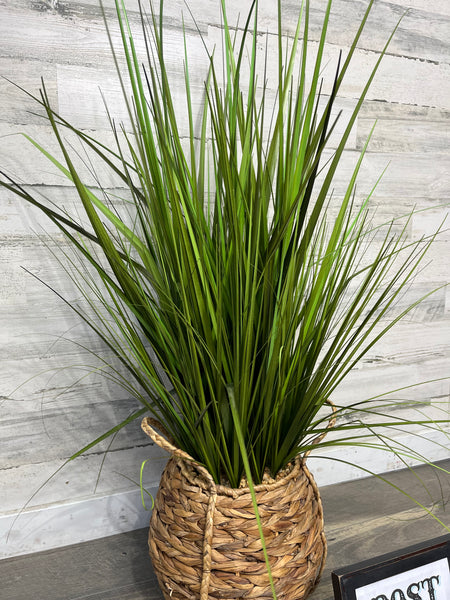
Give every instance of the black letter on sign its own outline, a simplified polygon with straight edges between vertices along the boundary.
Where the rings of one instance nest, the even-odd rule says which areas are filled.
[[[417,593],[419,590],[419,584],[417,583],[413,583],[408,587],[407,592],[408,597],[412,600],[422,600],[421,596]],[[411,590],[414,586],[416,589],[416,591]]]
[[[427,584],[429,595],[430,600],[436,600],[435,593],[435,589],[433,584],[433,580],[436,580],[437,585],[440,585],[440,577],[438,576],[433,576],[431,577],[426,579],[422,581],[422,586],[425,590],[425,583]]]
[[[406,600],[402,590],[398,589],[397,589],[393,591],[391,596],[391,600]]]
[[[374,598],[371,599],[373,600],[388,600],[388,598],[383,594],[381,595],[380,595]]]

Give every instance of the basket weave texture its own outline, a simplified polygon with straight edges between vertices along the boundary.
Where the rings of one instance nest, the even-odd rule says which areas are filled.
[[[175,449],[163,473],[151,519],[149,535],[149,551],[160,586],[166,599],[179,600],[238,599],[273,598],[249,487],[235,489],[215,484],[206,469],[185,456],[183,452]],[[279,600],[303,600],[311,593],[320,578],[326,557],[326,542],[323,530],[323,511],[318,488],[304,462],[299,457],[282,475],[256,486],[255,491],[274,583]],[[150,426],[151,419],[144,419],[143,428],[159,445],[167,448],[167,443]]]

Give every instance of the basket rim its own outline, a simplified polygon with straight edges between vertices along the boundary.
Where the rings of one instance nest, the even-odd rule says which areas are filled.
[[[310,477],[304,459],[300,454],[279,471],[284,473],[261,483],[254,485],[254,492],[272,491],[284,486],[291,480],[300,476],[305,476],[308,480]],[[209,491],[211,487],[210,482],[205,477],[205,467],[193,459],[189,460],[181,456],[173,455],[168,460],[181,463],[184,476],[191,480],[191,483]],[[214,484],[214,490],[217,495],[236,497],[251,493],[250,487],[244,484],[242,487],[234,488],[225,484]]]

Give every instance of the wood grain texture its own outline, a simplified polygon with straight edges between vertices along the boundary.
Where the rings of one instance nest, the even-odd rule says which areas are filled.
[[[132,600],[139,598],[151,600],[161,597],[155,576],[151,568],[149,558],[145,556],[146,538],[146,530],[141,529],[134,532],[114,536],[106,540],[100,540],[83,545],[36,554],[37,562],[28,566],[25,559],[21,557],[11,559],[7,562],[0,562],[0,571],[2,575],[2,587],[9,600],[24,600],[29,597],[38,600],[59,600],[83,598],[99,600],[105,598],[128,598]]]
[[[87,327],[78,324],[73,312],[24,268],[73,300],[78,293],[51,252],[59,247],[40,238],[43,229],[58,234],[39,212],[0,189],[0,440],[0,496],[3,500],[0,515],[17,512],[41,484],[81,445],[94,439],[135,406],[120,387],[94,374],[81,378],[111,356]],[[370,69],[399,17],[408,8],[351,134],[334,186],[335,199],[341,198],[359,153],[375,121],[378,121],[362,168],[356,196],[360,203],[369,192],[386,165],[390,165],[372,198],[377,225],[419,209],[406,228],[410,240],[432,234],[447,214],[450,195],[450,9],[447,0],[378,0],[356,51],[355,58],[336,104],[342,114],[336,133],[343,131]],[[103,90],[115,120],[127,122],[98,0],[0,0],[0,76],[0,145],[0,169],[16,174],[27,188],[49,197],[61,207],[80,206],[66,180],[19,134],[25,130],[45,146],[58,153],[54,138],[31,99],[7,79],[38,95],[42,76],[53,105],[62,115],[109,145],[113,141],[99,88]],[[441,286],[360,363],[336,395],[336,401],[345,403],[430,379],[439,380],[407,390],[410,398],[427,404],[431,415],[441,406],[449,413],[447,376],[450,362],[450,289],[441,287],[450,280],[450,234],[445,226],[429,255],[429,259],[398,307]],[[187,133],[183,95],[182,10],[185,18],[195,112],[199,115],[208,60],[183,0],[166,1],[166,56],[176,105]],[[106,462],[98,489],[107,494],[134,487],[123,475],[136,479],[142,459],[152,458],[146,480],[155,485],[164,459],[145,439],[136,424],[117,438]],[[42,489],[31,505],[57,505],[70,499],[94,498],[95,482],[105,445],[74,462]],[[347,50],[367,2],[363,0],[335,0],[324,57],[324,78],[334,73],[339,49]],[[208,47],[220,46],[220,17],[218,1],[192,0],[188,3]],[[276,1],[261,0],[258,51],[263,58],[266,44],[272,57],[276,44]],[[307,69],[310,74],[327,1],[311,2],[311,54]],[[102,166],[96,164],[97,174],[111,194],[126,196],[122,183]],[[283,0],[285,34],[293,34],[298,1]],[[92,591],[92,598],[134,597],[134,591],[119,585],[115,591]],[[247,9],[251,1],[226,0],[231,23]],[[275,98],[276,61],[268,61],[269,97]],[[138,25],[138,0],[127,0],[132,27]],[[115,42],[119,31],[113,21],[113,0],[104,1]],[[367,460],[369,456],[348,450],[340,457]],[[399,467],[398,463],[380,458],[380,469]],[[334,463],[320,468],[322,478],[335,469]],[[97,186],[95,179],[82,167],[87,183]],[[341,478],[357,476],[342,468]],[[325,81],[323,102],[331,88]],[[418,447],[433,451],[417,438]],[[138,52],[143,56],[143,43],[138,39]],[[337,208],[330,204],[331,219]],[[333,136],[331,150],[337,145]],[[80,522],[80,530],[89,526]]]
[[[448,156],[450,152],[450,134],[448,124],[450,116],[448,111],[440,109],[416,106],[406,106],[398,104],[373,102],[366,102],[363,106],[358,120],[357,135],[357,148],[362,148],[375,122],[375,128],[370,143],[370,152],[386,152],[405,153],[409,158],[409,153],[440,153]]]

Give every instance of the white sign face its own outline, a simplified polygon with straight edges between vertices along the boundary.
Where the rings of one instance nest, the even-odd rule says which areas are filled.
[[[444,558],[425,565],[373,583],[359,588],[355,590],[356,596],[356,600],[450,600],[450,572],[448,558]]]

